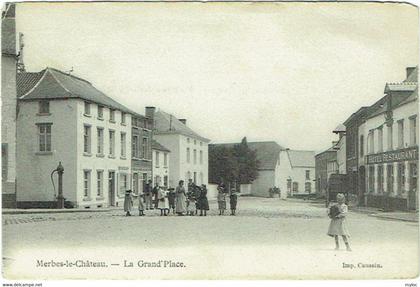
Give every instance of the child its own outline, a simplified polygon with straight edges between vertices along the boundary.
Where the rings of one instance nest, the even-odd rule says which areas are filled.
[[[131,211],[133,204],[133,200],[132,191],[130,190],[126,190],[124,201],[124,211],[126,212],[126,216],[131,216]]]
[[[170,188],[169,187],[168,192],[169,190],[168,195],[169,209],[172,209],[173,210],[173,214],[175,214],[175,192],[174,188]]]
[[[335,238],[335,243],[336,247],[335,250],[339,250],[339,236],[342,236],[344,242],[346,246],[347,251],[351,251],[351,249],[348,241],[349,233],[347,229],[346,222],[346,215],[348,211],[348,207],[345,203],[345,197],[342,193],[338,193],[336,198],[337,200],[337,204],[331,205],[328,211],[328,214],[331,220],[328,231],[328,235]]]
[[[204,184],[202,184],[201,188],[201,192],[198,199],[200,211],[200,216],[203,216],[203,210],[204,212],[204,216],[206,216],[207,209],[208,211],[209,209],[209,205],[207,197],[207,192],[206,185]]]
[[[195,211],[196,207],[195,202],[196,204],[195,191],[195,186],[191,188],[190,188],[188,192],[187,193],[187,214],[193,216],[194,216]]]
[[[235,216],[237,203],[237,194],[235,188],[232,188],[230,196],[230,203],[231,215],[234,216]]]
[[[167,187],[163,187],[163,189],[161,188],[158,189],[158,201],[159,199],[158,208],[159,208],[161,212],[161,216],[167,216],[169,212],[168,191],[167,193]]]
[[[223,187],[220,184],[218,187],[218,193],[217,197],[219,213],[219,216],[224,214],[224,212],[226,208],[226,194]]]
[[[144,216],[144,193],[139,193],[138,197],[139,201],[138,199],[138,204],[139,216]]]

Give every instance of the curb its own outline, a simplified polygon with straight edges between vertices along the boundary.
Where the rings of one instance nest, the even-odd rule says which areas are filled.
[[[8,210],[4,209],[2,210],[2,214],[34,214],[39,213],[37,214],[57,213],[73,213],[94,212],[108,212],[114,209],[105,208],[107,209],[61,209],[41,210],[30,209],[16,210]]]

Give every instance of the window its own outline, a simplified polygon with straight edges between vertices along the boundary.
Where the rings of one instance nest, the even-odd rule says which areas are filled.
[[[404,120],[399,120],[398,123],[398,148],[403,148],[404,146]]]
[[[200,140],[200,146],[202,146],[202,142]]]
[[[84,197],[89,197],[90,195],[90,171],[85,170],[84,173]]]
[[[103,108],[104,110],[103,106],[98,105],[98,116],[97,114],[98,119],[103,119]]]
[[[374,130],[370,130],[368,134],[368,150],[369,154],[373,154],[374,152]]]
[[[382,193],[384,190],[383,191],[384,183],[384,177],[383,173],[384,173],[382,165],[378,165],[377,168],[377,191],[378,193]]]
[[[164,177],[164,186],[167,187],[168,187],[168,177],[166,174]]]
[[[193,179],[194,184],[197,184],[197,172],[194,172],[193,175],[194,176]]]
[[[91,104],[88,102],[84,102],[84,114],[86,115],[90,115],[90,110]]]
[[[142,148],[142,154],[144,159],[148,159],[149,158],[148,147],[148,139],[147,137],[143,137]]]
[[[194,140],[194,145],[196,145],[196,140]]]
[[[136,135],[132,137],[132,157],[137,158],[139,158],[139,137]]]
[[[360,137],[360,156],[363,157],[364,155],[364,137],[362,134]]]
[[[126,133],[122,132],[121,133],[120,137],[121,145],[121,157],[125,158],[126,156]]]
[[[40,124],[38,125],[39,137],[39,151],[42,152],[50,152],[51,150],[51,124]]]
[[[121,124],[125,125],[126,123],[126,114],[123,112],[121,112]]]
[[[50,108],[49,105],[49,101],[40,101],[39,104],[39,114],[48,114],[50,113],[49,108]]]
[[[91,127],[87,125],[85,125],[84,128],[84,153],[90,154],[91,152]]]
[[[413,146],[417,144],[417,124],[416,120],[417,120],[416,116],[412,116],[414,117],[410,117],[409,123],[410,135],[410,146]]]
[[[389,127],[388,125],[387,132],[387,147],[388,151],[391,151],[393,148],[393,128],[391,124]]]
[[[305,185],[305,192],[307,193],[311,193],[311,183],[310,182],[306,182]]]
[[[195,148],[193,151],[193,163],[196,164],[197,164],[197,151]]]
[[[155,165],[158,169],[159,166],[160,157],[159,159],[160,155],[160,154],[157,150],[155,153],[155,162],[156,160]]]
[[[398,185],[398,194],[400,194],[404,191],[405,187],[405,163],[399,163],[398,166],[398,177],[397,181]]]
[[[186,151],[186,157],[187,163],[190,163],[190,148],[187,148]]]
[[[103,171],[97,171],[97,196],[102,196],[103,194]]]
[[[168,165],[168,154],[166,153],[164,153],[164,167],[167,167]]]
[[[139,175],[138,173],[134,173],[132,177],[133,181],[133,189],[134,193],[138,194],[139,190]]]
[[[310,170],[306,170],[305,172],[306,176],[305,175],[306,179],[306,180],[310,180]]]
[[[200,159],[199,157],[200,164],[203,164],[203,151],[200,151],[200,156],[199,154]]]
[[[111,122],[115,122],[115,111],[116,110],[110,109],[110,116],[109,121]]]
[[[97,128],[97,154],[102,155],[103,155],[104,151],[104,132],[103,128]]]
[[[200,172],[200,184],[204,184],[204,179],[203,174],[204,173]]]
[[[189,170],[186,174],[186,181],[188,182],[189,179],[191,179],[191,173]]]
[[[111,156],[115,156],[115,131],[110,130],[109,133],[109,155]]]
[[[389,193],[393,193],[394,189],[394,173],[393,164],[388,164],[387,167],[387,192]]]
[[[378,152],[382,152],[383,150],[383,128],[381,127],[379,128],[378,129]]]
[[[187,138],[187,143],[190,143],[190,138]]]

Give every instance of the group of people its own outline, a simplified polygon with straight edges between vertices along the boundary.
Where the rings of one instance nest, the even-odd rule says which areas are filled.
[[[133,207],[134,198],[138,197],[138,204],[139,216],[144,216],[144,210],[160,209],[160,216],[168,216],[171,210],[173,214],[181,216],[186,215],[193,216],[195,215],[206,216],[209,209],[209,205],[207,195],[207,188],[205,184],[197,185],[190,179],[188,183],[187,190],[184,186],[184,181],[180,180],[178,185],[175,189],[173,188],[162,187],[157,184],[152,189],[152,182],[151,180],[145,185],[144,192],[137,195],[130,190],[126,190],[124,202],[124,210],[127,216],[131,216],[131,212]],[[231,215],[236,215],[237,195],[235,188],[228,190],[222,181],[217,188],[218,192],[217,199],[218,203],[219,215],[224,215],[226,208],[226,198],[229,194],[230,202]]]

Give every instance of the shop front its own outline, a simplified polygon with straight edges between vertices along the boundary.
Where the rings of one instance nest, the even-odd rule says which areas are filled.
[[[408,148],[380,153],[367,155],[365,159],[367,173],[367,178],[365,200],[367,206],[382,208],[386,210],[418,210],[418,188],[417,184],[418,162],[418,146]]]

